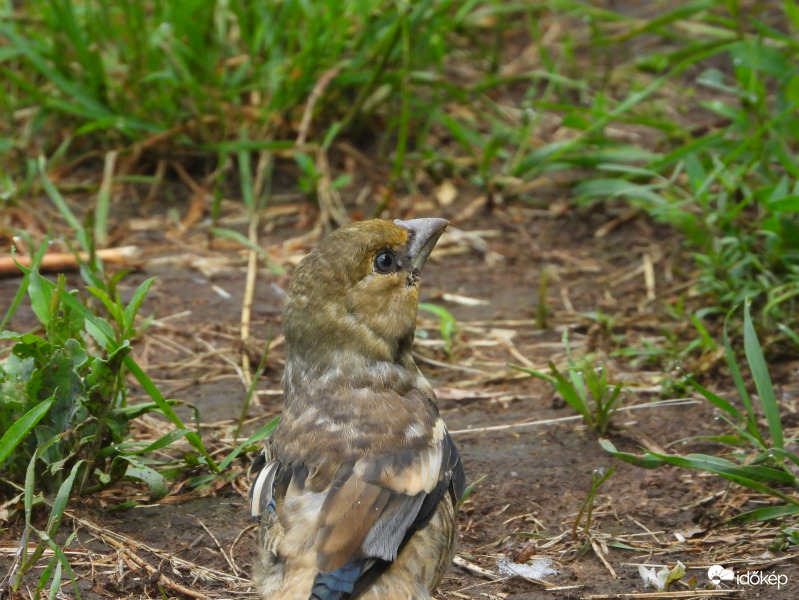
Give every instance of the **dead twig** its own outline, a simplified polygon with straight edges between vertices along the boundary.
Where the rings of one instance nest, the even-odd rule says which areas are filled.
[[[250,245],[247,251],[247,267],[240,322],[241,326],[240,336],[241,344],[241,374],[245,390],[252,385],[252,375],[249,352],[251,315],[255,292],[258,263],[258,251],[255,249],[259,247],[258,234],[263,195],[268,184],[268,176],[271,171],[271,153],[261,152],[253,186],[253,201],[259,204],[250,211],[248,226],[248,238]]]
[[[745,591],[741,589],[731,589],[729,590],[691,590],[667,592],[654,592],[628,593],[600,594],[596,595],[584,596],[584,600],[600,600],[621,598],[630,599],[647,599],[651,598],[658,599],[712,597],[723,597]]]
[[[137,566],[146,570],[151,575],[157,575],[160,584],[175,591],[188,596],[202,600],[206,600],[210,597],[200,592],[195,591],[175,582],[151,565],[122,543],[100,532],[100,536],[103,541],[109,545],[115,548]]]
[[[597,556],[610,573],[613,579],[618,579],[616,572],[606,559],[602,550],[592,536],[589,535],[588,538],[591,546]]]
[[[295,145],[300,146],[305,144],[310,126],[314,107],[328,86],[338,74],[340,70],[339,68],[331,68],[323,73],[315,85],[307,101],[299,128],[298,136]]]
[[[211,538],[214,542],[221,553],[223,557],[232,571],[236,576],[241,574],[238,568],[232,560],[227,554],[217,538],[213,533],[204,523],[199,517],[195,516],[195,518],[201,526]]]
[[[453,564],[464,569],[469,572],[475,575],[486,578],[486,579],[497,580],[504,579],[497,574],[487,570],[475,564],[468,561],[460,556],[455,556],[453,560]]]
[[[77,270],[81,263],[89,260],[89,254],[81,252],[76,255],[69,253],[48,253],[44,255],[39,265],[39,272],[60,272]],[[97,250],[96,255],[102,262],[118,265],[137,267],[139,263],[140,249],[135,246],[124,246],[120,247]],[[16,263],[29,268],[32,264],[32,258],[28,256],[0,256],[0,276],[16,276],[23,275]]]
[[[535,421],[526,421],[502,425],[498,425],[471,429],[465,429],[450,431],[450,435],[458,435],[476,433],[480,433],[541,425],[546,425],[554,423],[583,419],[582,415],[576,415],[572,416]],[[678,406],[700,404],[700,401],[689,399],[674,399],[629,406],[619,408],[616,412],[628,411],[640,409],[648,409],[669,406]]]

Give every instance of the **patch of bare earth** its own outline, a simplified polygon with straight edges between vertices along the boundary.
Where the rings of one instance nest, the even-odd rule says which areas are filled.
[[[648,363],[612,353],[661,341],[665,331],[685,337],[681,324],[666,317],[663,307],[687,292],[690,273],[673,236],[640,216],[568,210],[559,215],[515,205],[462,218],[465,202],[426,212],[448,216],[454,224],[434,252],[423,279],[422,300],[445,306],[457,319],[458,331],[449,354],[429,313],[419,313],[418,363],[439,391],[440,407],[460,449],[470,482],[482,477],[460,512],[459,557],[439,589],[439,599],[651,598],[638,569],[685,563],[689,573],[662,598],[717,597],[720,591],[708,588],[707,567],[718,563],[742,573],[752,569],[786,576],[784,586],[723,584],[730,598],[798,598],[799,580],[796,553],[768,551],[780,525],[725,525],[724,519],[767,500],[696,472],[671,468],[649,471],[622,463],[596,494],[588,530],[585,515],[576,522],[596,474],[617,462],[599,447],[597,438],[547,385],[507,367],[510,362],[546,371],[549,361],[565,366],[564,329],[575,356],[594,352],[615,379],[625,381],[624,405],[607,436],[622,450],[639,453],[641,446],[668,451],[718,451],[710,442],[679,442],[688,437],[723,432],[710,407],[695,400],[673,405],[656,405],[664,379],[674,375],[670,356]],[[279,321],[280,293],[294,264],[313,246],[317,237],[298,227],[297,211],[266,213],[261,240],[272,263],[287,269],[281,275],[266,267],[258,270],[248,363],[242,367],[239,329],[247,261],[239,246],[221,239],[210,244],[202,225],[182,231],[163,219],[131,220],[119,243],[138,245],[142,251],[140,270],[123,280],[122,293],[127,295],[147,276],[159,277],[142,310],[156,319],[135,346],[135,356],[165,394],[199,406],[204,440],[220,458],[232,449],[232,432],[244,398],[247,369],[254,369],[271,334],[272,347],[244,428],[248,433],[279,412],[283,349]],[[255,532],[247,510],[247,470],[251,457],[243,457],[210,486],[193,489],[185,479],[175,483],[171,496],[152,504],[143,489],[129,482],[73,504],[62,528],[79,527],[80,533],[69,552],[84,598],[252,597],[247,578],[256,555]],[[533,579],[508,575],[500,560],[516,564],[546,559],[556,573]],[[21,530],[17,520],[0,533],[3,564],[9,564]],[[142,439],[155,439],[169,429],[162,421],[150,417],[136,422],[135,433]],[[1,279],[0,305],[6,305],[16,292],[17,280]],[[704,382],[722,391],[731,386],[714,367]],[[31,328],[31,317],[21,310],[10,329]],[[133,500],[141,502],[137,508],[113,511],[108,508]],[[785,369],[784,389],[796,384],[794,371]],[[132,401],[147,400],[132,381]],[[795,402],[785,401],[785,411],[795,411]],[[67,583],[62,590],[67,598],[74,594]]]

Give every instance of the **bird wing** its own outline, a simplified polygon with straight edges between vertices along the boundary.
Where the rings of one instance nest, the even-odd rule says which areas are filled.
[[[329,440],[330,444],[319,444],[325,437],[325,429],[341,431],[336,419],[321,418],[309,407],[304,418],[280,430],[278,438],[290,442],[278,450],[280,457],[265,465],[258,474],[251,489],[253,507],[267,507],[276,501],[278,517],[285,527],[310,527],[303,539],[315,536],[317,574],[314,585],[315,598],[338,598],[351,592],[363,577],[371,575],[393,561],[410,535],[430,518],[448,490],[456,502],[462,493],[464,476],[459,454],[433,404],[417,389],[403,396],[389,391],[397,398],[378,398],[364,419],[350,417],[359,427]],[[306,426],[311,418],[316,425],[316,429]]]
[[[450,484],[454,467],[460,459],[442,421],[438,418],[430,434],[429,443],[422,449],[404,448],[394,453],[363,457],[351,464],[342,465],[329,489],[317,519],[317,565],[320,572],[327,572],[342,567],[354,558],[376,558],[388,561],[394,560],[408,532],[428,519]]]

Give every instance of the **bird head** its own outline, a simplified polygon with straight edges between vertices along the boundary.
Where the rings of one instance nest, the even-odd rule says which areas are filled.
[[[358,369],[379,363],[399,363],[407,367],[413,366],[410,350],[415,330],[418,300],[418,286],[420,273],[439,237],[449,222],[437,217],[402,221],[370,220],[351,223],[331,233],[297,266],[284,300],[283,327],[287,349],[286,383],[290,385],[294,371],[306,378],[318,377],[335,369]]]

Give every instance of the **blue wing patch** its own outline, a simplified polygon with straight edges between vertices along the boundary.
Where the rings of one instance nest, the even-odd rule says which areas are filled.
[[[375,561],[367,559],[361,559],[349,563],[331,572],[319,574],[316,576],[309,600],[339,600],[349,597],[362,575]]]

